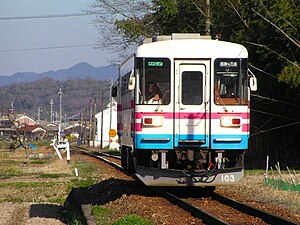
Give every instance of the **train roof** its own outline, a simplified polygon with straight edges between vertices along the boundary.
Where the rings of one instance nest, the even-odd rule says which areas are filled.
[[[171,36],[159,36],[155,38],[150,39],[146,39],[143,44],[139,46],[136,53],[136,57],[156,57],[179,58],[247,58],[248,54],[247,49],[242,45],[235,43],[216,40],[212,40],[209,36],[201,36],[198,34],[174,34]]]

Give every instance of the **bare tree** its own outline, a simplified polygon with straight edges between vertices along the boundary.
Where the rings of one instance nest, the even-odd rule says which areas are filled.
[[[113,52],[118,52],[120,58],[124,58],[124,56],[128,55],[144,37],[143,36],[148,34],[132,36],[124,33],[124,30],[120,26],[121,22],[124,26],[125,21],[130,21],[131,25],[135,23],[140,23],[143,19],[145,15],[151,12],[151,0],[113,0],[115,1],[107,0],[95,0],[95,2],[91,4],[89,8],[86,13],[95,14],[97,19],[93,22],[98,29],[100,34],[97,43],[97,48],[99,48]],[[118,61],[120,59],[112,59]]]
[[[12,122],[12,126],[13,126],[16,132],[17,136],[17,141],[19,142],[20,146],[24,148],[26,155],[26,163],[28,167],[30,163],[29,152],[29,148],[27,144],[26,136],[26,132],[25,130],[22,136],[18,130],[20,126],[19,122],[14,119],[11,115],[8,115],[9,120]]]

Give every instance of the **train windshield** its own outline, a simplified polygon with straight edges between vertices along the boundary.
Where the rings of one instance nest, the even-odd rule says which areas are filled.
[[[248,103],[248,99],[247,76],[247,59],[219,59],[214,60],[215,79],[214,86],[214,94],[215,104],[220,105],[244,105]]]
[[[170,103],[170,78],[171,80],[170,71],[171,71],[170,64],[170,59],[166,58],[136,58],[135,67],[136,67],[137,87],[136,100],[136,104],[159,104],[166,105]]]

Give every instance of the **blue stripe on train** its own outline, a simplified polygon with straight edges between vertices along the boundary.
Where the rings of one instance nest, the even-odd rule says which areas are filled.
[[[223,135],[211,135],[211,149],[233,149],[231,150],[238,149],[247,149],[248,147],[248,140],[249,136],[248,134],[240,135],[227,135],[221,134]]]
[[[136,137],[136,145],[135,147],[139,149],[173,149],[173,135],[169,134],[137,134]]]
[[[136,142],[135,148],[142,149],[174,149],[174,136],[171,134],[136,134],[135,138]],[[223,135],[211,135],[211,146],[209,147],[207,142],[200,147],[215,149],[248,149],[248,134],[242,135],[227,135],[221,134]],[[180,135],[180,138],[184,140],[204,140],[204,135]],[[176,137],[176,142],[180,139]]]

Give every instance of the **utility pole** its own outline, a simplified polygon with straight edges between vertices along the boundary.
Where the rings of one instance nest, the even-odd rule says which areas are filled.
[[[100,145],[100,148],[103,149],[103,117],[104,105],[104,101],[103,90],[101,93],[101,136],[100,140],[101,138],[100,143],[101,141]]]
[[[14,114],[14,108],[15,110],[14,106],[14,102],[12,101],[11,105],[11,109],[9,110],[11,110],[11,114]]]
[[[42,108],[38,107],[38,124],[40,124],[40,116],[41,112],[42,112],[44,111],[40,109]]]
[[[53,99],[51,99],[50,102],[50,122],[52,125],[53,121]]]
[[[90,100],[89,109],[89,135],[88,146],[90,146],[90,141],[92,140],[91,135],[92,137],[92,129],[91,131],[92,127],[92,100]]]
[[[60,90],[58,93],[60,100],[60,108],[59,123],[59,128],[58,135],[59,141],[61,140],[61,136],[62,122],[62,98],[63,92],[61,91],[61,87]]]
[[[57,117],[58,119],[58,112],[56,110],[54,114],[55,116],[55,122],[59,121],[58,120]]]
[[[79,142],[81,146],[82,142],[83,137],[81,136],[83,136],[82,131],[82,124],[83,126],[82,119],[82,112],[80,112],[80,131],[79,135],[80,133],[79,138]]]
[[[206,0],[206,9],[205,22],[206,26],[205,31],[207,36],[210,36],[210,28],[211,24],[210,11],[210,0]]]
[[[112,128],[112,120],[113,104],[113,99],[111,91],[112,91],[113,80],[111,79],[110,94],[110,117],[109,132]],[[111,137],[109,137],[109,150],[111,147]]]
[[[87,118],[86,120],[87,112],[87,108],[85,108],[84,117],[83,116],[84,120],[84,144],[86,144],[87,134]]]
[[[95,147],[95,141],[96,127],[96,97],[94,100],[94,109],[93,124],[93,134],[92,138],[93,142],[93,147]]]

